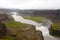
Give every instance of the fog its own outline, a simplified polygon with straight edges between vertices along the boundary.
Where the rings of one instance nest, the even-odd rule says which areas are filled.
[[[60,9],[60,0],[0,0],[0,8],[9,8],[22,9]]]

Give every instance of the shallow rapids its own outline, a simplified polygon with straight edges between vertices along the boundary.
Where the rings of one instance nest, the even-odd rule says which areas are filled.
[[[28,24],[34,25],[36,28],[36,30],[38,30],[42,31],[43,37],[44,35],[44,40],[60,40],[60,39],[54,37],[50,35],[49,36],[48,24],[47,26],[43,26],[43,23],[38,23],[35,21],[25,19],[21,16],[19,14],[18,16],[16,12],[12,12],[13,15],[12,16],[15,20],[15,21]]]

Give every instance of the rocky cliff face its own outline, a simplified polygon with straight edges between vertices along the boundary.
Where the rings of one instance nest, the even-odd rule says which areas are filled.
[[[18,32],[16,36],[16,40],[44,40],[43,35],[42,37],[42,32],[40,31],[36,31],[35,27],[30,27],[29,29],[25,30],[23,29],[19,31]]]
[[[22,15],[29,16],[40,16],[45,17],[52,20],[53,21],[60,21],[60,10],[22,10],[18,12],[20,13],[20,15],[24,16]]]
[[[14,40],[44,40],[43,36],[41,31],[36,31],[35,26],[32,26],[32,25],[31,26],[27,26],[28,28],[25,27],[20,27],[20,28],[18,28],[18,30],[17,29],[12,28],[13,26],[12,27],[6,27],[6,25],[4,24],[4,22],[7,22],[3,20],[8,20],[7,15],[5,15],[3,14],[3,16],[2,15],[0,16],[0,40],[10,40],[8,37],[12,38],[11,37],[14,37],[11,40],[14,39]],[[8,23],[9,21],[7,21]],[[3,38],[1,38],[3,36]],[[11,20],[10,21],[11,21]],[[1,21],[2,21],[2,22]],[[3,21],[4,21],[4,22]],[[3,22],[3,23],[2,23]]]
[[[31,16],[42,16],[55,21],[60,21],[60,10],[25,10],[13,9],[0,9],[0,12],[3,12],[5,14],[11,12],[17,12],[21,14],[19,15]]]
[[[17,30],[12,28],[7,28],[7,35],[10,36],[14,37],[15,40],[44,40],[44,38],[41,31],[35,29],[35,26],[28,26],[28,28],[21,28]]]
[[[3,36],[5,36],[7,33],[7,29],[5,25],[5,24],[0,22],[0,37]]]

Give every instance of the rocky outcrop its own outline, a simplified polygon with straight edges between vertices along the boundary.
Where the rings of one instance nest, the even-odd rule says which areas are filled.
[[[30,26],[23,28],[22,28],[18,30],[11,28],[6,27],[8,28],[6,28],[5,24],[0,22],[0,37],[4,36],[2,37],[5,37],[0,40],[4,40],[7,39],[5,36],[9,37],[7,36],[13,37],[14,40],[44,40],[43,36],[41,31],[37,31],[35,28],[35,26]]]
[[[60,30],[50,30],[50,34],[54,36],[60,36]]]
[[[28,29],[23,29],[17,32],[16,36],[16,40],[44,40],[43,35],[42,37],[42,32],[40,31],[36,31],[35,27],[31,27]]]
[[[11,28],[7,28],[7,35],[9,36],[16,37],[16,33],[17,33],[16,29]]]
[[[38,30],[37,29],[36,34],[37,39],[35,40],[39,39],[37,40],[44,40],[44,37],[42,36],[42,32]]]
[[[7,14],[4,14],[0,13],[0,20],[3,21],[9,21],[11,19],[9,19]]]
[[[52,29],[52,26],[49,30],[49,31],[51,35],[60,37],[60,30],[54,29]]]
[[[10,27],[6,27],[6,25],[4,24],[4,22],[6,22],[5,20],[8,20],[8,16],[6,14],[0,14],[1,16],[0,16],[0,37],[2,37],[3,36],[4,38],[2,38],[0,40],[5,40],[5,39],[8,40],[8,38],[7,37],[13,37],[13,39],[15,39],[15,40],[43,40],[43,35],[42,35],[41,31],[38,32],[36,31],[35,26],[33,26],[31,25],[31,26],[27,26],[27,27],[20,27],[20,28],[18,28],[18,30]],[[3,21],[1,22],[1,21]],[[8,21],[7,21],[8,22]],[[3,22],[3,23],[2,22]],[[10,40],[10,39],[9,39]]]
[[[5,25],[5,24],[0,22],[0,36],[5,36],[7,33],[7,29]]]
[[[7,28],[7,34],[8,36],[12,36],[15,40],[44,40],[44,38],[41,31],[35,29],[35,26],[29,26],[25,27],[21,27],[17,30],[12,28]]]

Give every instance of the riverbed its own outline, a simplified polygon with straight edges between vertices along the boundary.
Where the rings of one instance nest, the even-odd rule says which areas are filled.
[[[43,27],[43,23],[38,23],[35,21],[25,19],[21,16],[16,14],[18,13],[16,12],[12,12],[13,15],[12,16],[15,20],[15,21],[28,24],[34,25],[36,28],[36,30],[38,30],[42,31],[43,37],[44,35],[44,40],[60,40],[60,38],[51,36],[49,33],[48,25],[44,26]],[[49,25],[50,25],[50,24],[49,23]]]

